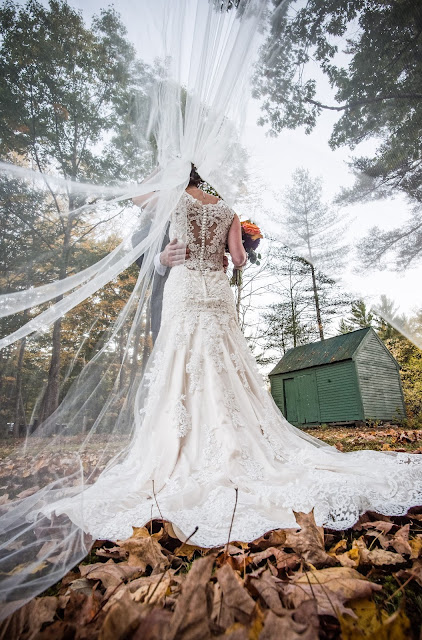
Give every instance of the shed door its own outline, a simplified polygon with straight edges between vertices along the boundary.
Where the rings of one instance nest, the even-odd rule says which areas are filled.
[[[288,379],[284,379],[284,396],[286,412],[285,416],[288,421],[293,423],[297,423],[298,419],[297,405],[297,401],[295,384],[295,380],[292,378]]]
[[[301,375],[296,378],[298,401],[298,420],[299,424],[316,423],[320,421],[320,417],[318,397],[315,372]]]

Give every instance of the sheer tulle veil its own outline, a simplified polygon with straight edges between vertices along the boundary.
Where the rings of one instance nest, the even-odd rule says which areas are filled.
[[[1,179],[18,187],[20,195],[27,193],[73,203],[63,214],[64,222],[73,216],[82,216],[93,224],[108,218],[112,210],[129,211],[133,198],[144,196],[142,207],[127,227],[121,229],[122,242],[101,259],[65,277],[34,284],[29,276],[22,286],[22,270],[10,274],[8,289],[0,296],[0,317],[21,318],[0,340],[0,347],[6,353],[20,340],[27,339],[35,349],[44,349],[53,326],[60,318],[67,317],[142,257],[142,264],[130,295],[113,321],[104,320],[107,327],[92,351],[92,356],[72,382],[56,410],[25,438],[25,442],[10,454],[5,473],[10,490],[0,505],[0,619],[5,617],[58,580],[86,556],[93,545],[84,517],[84,489],[102,473],[124,459],[136,433],[138,443],[143,443],[138,457],[148,456],[148,433],[143,438],[141,381],[147,374],[153,348],[151,341],[151,292],[154,273],[154,257],[161,249],[172,212],[174,212],[188,183],[192,162],[203,177],[233,209],[240,201],[256,201],[260,213],[255,221],[262,226],[274,219],[260,206],[263,183],[256,184],[247,164],[247,154],[242,142],[248,105],[252,94],[251,77],[268,27],[283,16],[289,3],[264,0],[165,0],[137,3],[134,19],[154,23],[159,57],[149,91],[147,106],[143,105],[136,124],[138,143],[151,151],[153,170],[139,182],[109,186],[65,180],[52,171],[42,174],[16,159],[0,163]],[[64,515],[48,517],[41,511],[59,499],[69,495],[79,502],[80,523],[76,524]],[[13,495],[13,475],[24,471],[24,490]],[[46,258],[41,252],[33,260],[34,273]],[[408,335],[416,344],[421,337],[408,331]],[[42,213],[33,208],[34,221]],[[314,440],[304,432],[303,439]]]
[[[141,398],[137,392],[148,362],[151,346],[149,337],[151,284],[154,273],[153,258],[160,250],[170,217],[189,181],[191,162],[195,164],[202,178],[211,184],[229,205],[233,205],[243,184],[244,153],[239,141],[250,89],[250,76],[257,53],[267,7],[263,0],[246,0],[239,3],[196,0],[161,3],[161,43],[160,69],[150,93],[149,112],[139,119],[137,136],[148,144],[155,145],[156,169],[139,184],[125,184],[119,187],[96,186],[66,181],[54,175],[41,175],[27,168],[2,162],[1,169],[4,175],[31,189],[51,192],[56,197],[67,198],[71,192],[79,205],[67,215],[83,214],[95,221],[105,216],[107,208],[135,197],[146,195],[135,227],[129,229],[121,243],[105,257],[87,268],[63,279],[1,295],[1,316],[8,316],[29,309],[40,311],[19,328],[0,340],[3,349],[28,336],[35,342],[43,337],[56,320],[73,310],[142,256],[142,263],[136,283],[126,303],[96,346],[92,357],[73,382],[56,411],[40,425],[11,456],[11,466],[18,458],[25,459],[28,480],[25,495],[7,502],[1,508],[1,542],[0,569],[2,573],[1,594],[2,618],[58,580],[87,554],[93,542],[83,529],[64,516],[48,518],[39,510],[64,496],[71,495],[78,499],[83,515],[83,490],[102,471],[124,457],[134,433],[142,431]],[[87,469],[87,453],[95,460]],[[144,21],[150,15],[145,5]],[[148,455],[148,451],[139,451],[139,456]]]

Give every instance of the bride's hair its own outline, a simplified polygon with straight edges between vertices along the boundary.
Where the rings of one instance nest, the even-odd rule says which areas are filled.
[[[190,178],[188,186],[193,186],[198,187],[200,183],[204,182],[198,173],[194,164],[192,162],[191,164],[191,169]]]

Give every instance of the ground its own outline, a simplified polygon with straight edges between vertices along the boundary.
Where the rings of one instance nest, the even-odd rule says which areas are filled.
[[[422,505],[413,507],[405,517],[386,516],[370,512],[364,513],[352,528],[339,532],[316,526],[312,512],[295,514],[300,529],[280,529],[272,531],[252,542],[239,541],[214,549],[203,549],[178,542],[169,523],[156,520],[134,530],[131,538],[116,544],[104,540],[96,541],[89,555],[57,584],[24,606],[3,623],[0,629],[0,639],[17,640],[96,640],[202,640],[208,638],[228,638],[232,640],[355,639],[418,639],[422,621]],[[344,451],[360,449],[387,449],[422,453],[422,430],[409,430],[390,425],[361,428],[327,427],[323,425],[309,432]],[[5,460],[0,468],[3,486],[15,472]],[[0,445],[3,456],[11,450],[11,442]],[[22,484],[11,488],[15,495],[26,488]],[[87,453],[87,458],[96,456],[93,450]]]

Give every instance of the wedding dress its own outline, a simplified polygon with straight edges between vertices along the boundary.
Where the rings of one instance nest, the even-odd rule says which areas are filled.
[[[123,540],[131,535],[133,526],[143,526],[152,518],[163,518],[171,522],[182,541],[198,528],[188,542],[205,547],[224,544],[227,540],[238,487],[238,498],[230,540],[250,541],[274,528],[298,527],[293,512],[314,510],[315,523],[334,529],[350,528],[367,509],[386,515],[404,515],[411,506],[422,505],[422,455],[364,450],[344,453],[288,423],[270,395],[238,323],[233,294],[223,267],[223,258],[228,232],[235,213],[221,199],[215,204],[203,204],[185,191],[171,217],[170,240],[184,233],[178,221],[186,218],[190,256],[183,264],[172,268],[164,288],[162,324],[136,397],[135,408],[142,418],[141,427],[134,436],[125,459],[102,473],[95,482],[84,490],[83,500],[66,498],[50,504],[45,513],[65,514],[96,539]]]

